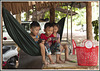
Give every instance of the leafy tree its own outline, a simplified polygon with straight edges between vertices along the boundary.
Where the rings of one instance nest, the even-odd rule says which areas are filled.
[[[86,24],[86,14],[85,16],[86,12],[86,7],[85,7],[81,9],[73,7],[72,7],[72,11],[74,11],[79,14],[74,15],[72,18],[73,23],[77,23],[75,24],[78,25]],[[62,18],[67,16],[67,14],[57,11],[55,11],[55,22],[57,22]],[[51,19],[50,18],[50,15],[49,11],[45,13],[44,19],[47,18]],[[63,9],[67,9],[67,6],[62,6],[61,8]],[[69,6],[68,5],[68,10],[71,10],[71,7]],[[69,14],[68,18],[70,19],[71,17]],[[69,23],[71,22],[70,20]]]
[[[94,32],[95,36],[94,39],[98,41],[99,39],[99,25],[98,20],[94,20],[96,21],[92,21],[92,24],[94,28]]]

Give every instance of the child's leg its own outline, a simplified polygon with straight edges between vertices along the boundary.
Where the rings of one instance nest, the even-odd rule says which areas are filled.
[[[61,61],[59,59],[60,55],[61,54],[56,54],[56,62],[59,63]]]
[[[64,61],[60,58],[61,56],[61,54],[56,54],[56,63],[60,63],[61,64],[66,62]]]
[[[59,43],[55,43],[56,56],[56,63],[63,63],[63,62],[59,60],[61,55],[60,43],[59,45]]]
[[[65,61],[72,61],[68,59],[68,48],[66,43],[64,46],[63,44],[63,46],[65,50]]]
[[[47,61],[46,63],[45,56],[45,47],[43,43],[40,43],[41,52],[42,58],[42,59],[46,66],[48,63]]]
[[[61,55],[60,53],[59,60],[62,61],[64,63],[66,62],[61,59]],[[61,53],[64,49],[62,45],[60,47],[61,50],[60,51]]]
[[[48,55],[49,61],[50,59],[50,64],[55,64],[52,59],[51,55],[52,54]]]
[[[45,43],[45,47],[46,51],[47,54],[51,64],[55,64],[54,63],[51,56],[51,51],[49,43]]]

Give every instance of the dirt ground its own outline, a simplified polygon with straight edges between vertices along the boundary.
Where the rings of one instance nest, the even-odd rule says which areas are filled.
[[[98,65],[96,66],[78,66],[78,63],[74,63],[66,61],[64,64],[50,64],[46,66],[43,67],[43,69],[67,69],[70,70],[68,69],[73,70],[98,70]],[[69,55],[69,59],[74,60],[72,61],[77,61],[77,56],[75,55]],[[56,56],[54,55],[52,55],[54,62],[56,60]],[[64,53],[62,53],[62,58],[64,61],[65,58]],[[49,61],[48,60],[48,62],[49,62]]]

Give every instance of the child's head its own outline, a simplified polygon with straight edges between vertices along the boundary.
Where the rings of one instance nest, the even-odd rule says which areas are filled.
[[[51,36],[49,35],[53,34],[53,24],[51,23],[46,23],[44,27],[45,34],[48,36]]]
[[[37,21],[33,21],[30,25],[30,30],[32,34],[36,36],[37,35],[38,35],[40,28],[40,26],[38,22]]]
[[[59,28],[59,25],[57,23],[53,23],[53,28],[54,26],[53,33],[57,33]]]

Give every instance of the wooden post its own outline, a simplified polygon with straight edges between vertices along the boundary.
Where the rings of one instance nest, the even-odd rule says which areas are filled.
[[[21,14],[16,14],[16,19],[21,25]]]
[[[55,22],[55,9],[53,4],[52,7],[50,9],[50,23],[51,23]]]
[[[86,27],[87,33],[87,39],[89,40],[93,40],[92,29],[92,9],[91,2],[87,2],[86,5],[86,19],[87,29]]]
[[[33,6],[33,12],[32,17],[32,21],[37,21],[37,10],[34,4]]]
[[[26,13],[26,21],[30,20],[29,19],[29,14],[30,14],[28,10]]]
[[[20,14],[16,14],[16,19],[21,25],[21,12]],[[16,47],[18,47],[17,49],[18,53],[20,49],[16,43]]]

